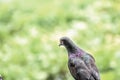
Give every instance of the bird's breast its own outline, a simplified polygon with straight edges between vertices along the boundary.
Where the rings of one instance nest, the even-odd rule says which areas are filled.
[[[68,67],[72,76],[75,78],[76,77],[76,73],[75,64],[73,58],[70,58],[68,61]]]

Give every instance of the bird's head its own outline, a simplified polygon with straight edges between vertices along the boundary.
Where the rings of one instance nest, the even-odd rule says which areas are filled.
[[[60,38],[60,42],[59,46],[64,46],[67,50],[68,52],[72,52],[77,50],[78,48],[73,42],[70,38],[66,37],[62,37]]]
[[[67,37],[62,37],[60,38],[60,42],[59,46],[65,46],[69,45],[72,41]]]

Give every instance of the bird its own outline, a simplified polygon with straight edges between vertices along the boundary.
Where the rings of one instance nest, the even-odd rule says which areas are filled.
[[[0,80],[3,80],[3,78],[0,74]]]
[[[70,38],[66,37],[62,37],[60,38],[60,42],[59,46],[64,46],[66,49],[68,53],[68,67],[71,74],[75,80],[100,80],[100,74],[98,69],[95,63],[95,61],[94,57],[82,49],[77,46]]]

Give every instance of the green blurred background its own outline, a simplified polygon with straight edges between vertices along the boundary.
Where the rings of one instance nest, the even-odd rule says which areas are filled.
[[[62,47],[58,46],[59,42],[59,38],[63,36],[67,36],[74,40],[80,47],[88,52],[95,57],[97,65],[100,71],[101,77],[102,80],[120,80],[120,0],[0,0],[0,75],[4,76],[4,80],[74,80],[70,74],[67,65],[67,54],[66,50]]]

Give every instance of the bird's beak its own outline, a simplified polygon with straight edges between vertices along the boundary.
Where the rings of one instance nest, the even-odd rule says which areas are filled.
[[[63,44],[63,42],[61,40],[59,46],[62,46]]]
[[[60,46],[62,46],[61,42],[59,45]]]

